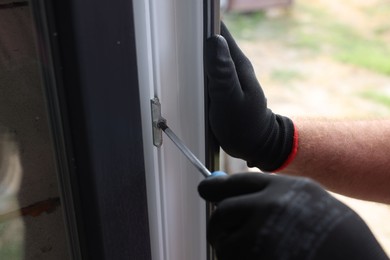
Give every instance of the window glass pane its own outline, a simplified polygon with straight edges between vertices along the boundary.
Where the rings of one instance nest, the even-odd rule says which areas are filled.
[[[53,151],[47,119],[47,114],[39,68],[40,63],[37,57],[33,23],[29,2],[0,0],[0,123],[1,127],[0,140],[0,259],[69,259],[68,250],[66,243],[64,220],[60,203]]]

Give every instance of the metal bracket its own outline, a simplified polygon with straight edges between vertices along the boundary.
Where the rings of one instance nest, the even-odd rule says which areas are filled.
[[[157,147],[161,147],[162,143],[162,129],[157,125],[161,122],[166,122],[166,121],[161,115],[161,105],[158,98],[156,96],[155,98],[151,100],[151,111],[152,117],[153,137],[153,144]]]

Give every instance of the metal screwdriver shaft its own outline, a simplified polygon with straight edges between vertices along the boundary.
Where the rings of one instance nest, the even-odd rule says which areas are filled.
[[[156,125],[161,129],[165,132],[165,133],[172,141],[184,154],[191,162],[202,174],[205,178],[206,177],[213,175],[211,173],[199,160],[184,144],[181,139],[179,139],[176,135],[167,125],[165,121],[161,121]]]

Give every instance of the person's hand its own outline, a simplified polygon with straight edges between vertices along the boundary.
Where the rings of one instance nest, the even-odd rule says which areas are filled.
[[[198,190],[201,197],[210,202],[215,202],[217,206],[208,223],[207,238],[216,251],[219,260],[242,260],[246,259],[261,260],[303,260],[307,259],[322,260],[331,260],[362,259],[369,260],[388,259],[367,226],[356,213],[333,197],[316,183],[307,178],[282,176],[257,173],[245,173],[219,177],[211,177],[204,180],[198,185]]]
[[[205,64],[205,70],[209,81],[208,90],[210,101],[209,117],[212,130],[221,147],[231,156],[245,159],[250,167],[255,166],[269,172],[282,168],[295,152],[297,145],[297,134],[292,121],[288,118],[273,113],[267,106],[267,102],[263,92],[257,80],[251,63],[241,51],[224,25],[222,24],[221,32],[222,36],[213,36],[206,41],[204,58]]]

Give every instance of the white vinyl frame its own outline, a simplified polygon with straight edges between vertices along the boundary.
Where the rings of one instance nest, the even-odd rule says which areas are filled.
[[[160,99],[163,117],[167,119],[167,124],[186,144],[199,159],[204,162],[205,154],[204,97],[203,52],[203,0],[136,0],[134,4],[134,12],[141,107],[149,218],[152,260],[201,260],[207,258],[206,229],[206,209],[205,202],[198,196],[197,185],[203,177],[187,160],[163,133],[163,146],[157,149],[152,143],[152,123],[150,107],[150,100],[156,96]]]

